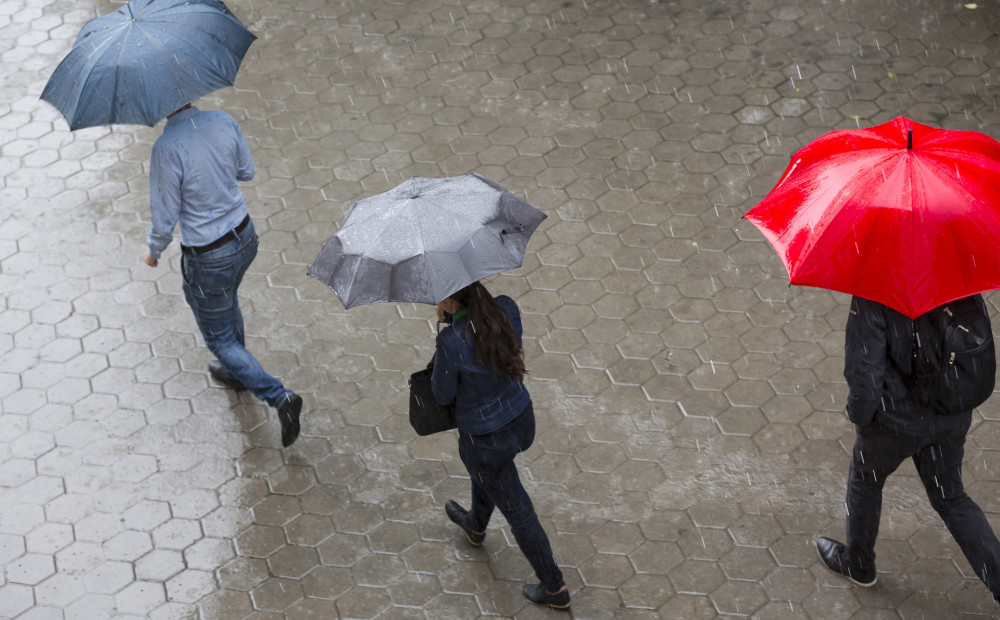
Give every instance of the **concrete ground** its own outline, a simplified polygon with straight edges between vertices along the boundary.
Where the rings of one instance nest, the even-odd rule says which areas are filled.
[[[518,463],[574,596],[572,618],[933,619],[997,615],[998,609],[928,504],[911,465],[904,465],[887,486],[874,589],[855,588],[818,564],[813,538],[842,535],[850,427],[843,412],[845,295],[789,286],[772,248],[740,216],[772,188],[795,150],[829,130],[878,124],[902,114],[930,125],[1000,134],[994,75],[1000,65],[999,6],[924,0],[678,0],[366,0],[232,0],[228,5],[258,35],[232,87],[199,102],[234,114],[248,138],[259,173],[244,189],[262,246],[242,289],[251,351],[307,401],[302,438],[283,451],[274,413],[251,396],[222,389],[205,372],[209,359],[181,294],[177,243],[155,270],[140,263],[148,228],[148,160],[160,128],[122,126],[71,131],[39,94],[84,22],[118,6],[105,0],[4,0],[0,5],[0,595],[0,617],[24,619],[548,618],[567,617],[526,603],[519,588],[533,576],[499,514],[482,549],[471,548],[443,513],[446,498],[468,502],[468,484],[453,433],[418,439],[406,423],[406,378],[431,356],[434,332],[433,309],[405,303],[347,310],[305,270],[354,200],[386,190],[409,176],[488,175],[547,213],[519,270],[489,279],[491,291],[512,295],[524,310],[525,346],[539,435]],[[965,458],[968,491],[1000,526],[1000,398],[976,412]]]

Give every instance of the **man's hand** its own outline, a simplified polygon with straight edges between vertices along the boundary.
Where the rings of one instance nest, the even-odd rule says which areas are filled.
[[[148,252],[146,252],[144,257],[143,262],[147,265],[154,268],[158,266],[158,259],[150,256]]]

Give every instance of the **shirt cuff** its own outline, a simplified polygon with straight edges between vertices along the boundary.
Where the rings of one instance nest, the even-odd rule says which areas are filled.
[[[147,245],[149,256],[156,259],[160,258],[161,254],[172,241],[172,235],[165,240],[158,238],[151,232],[147,239]]]

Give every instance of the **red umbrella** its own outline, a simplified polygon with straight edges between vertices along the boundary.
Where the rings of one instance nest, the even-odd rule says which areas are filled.
[[[780,256],[788,272],[791,283],[839,291],[878,301],[914,318],[931,309],[958,298],[1000,287],[1000,143],[980,132],[939,130],[901,117],[873,128],[835,131],[821,136],[796,153],[776,187],[744,217],[758,227]]]

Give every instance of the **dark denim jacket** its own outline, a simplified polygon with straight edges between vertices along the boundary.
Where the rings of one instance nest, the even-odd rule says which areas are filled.
[[[477,435],[490,433],[501,428],[520,414],[530,402],[530,396],[523,383],[517,379],[511,379],[489,370],[476,359],[474,347],[475,335],[471,329],[462,334],[469,322],[463,316],[453,324],[442,329],[437,338],[432,384],[432,390],[437,401],[443,404],[454,403],[457,428],[462,433]],[[523,336],[519,310],[513,300],[506,296],[497,296],[496,300],[506,313],[519,339]]]

